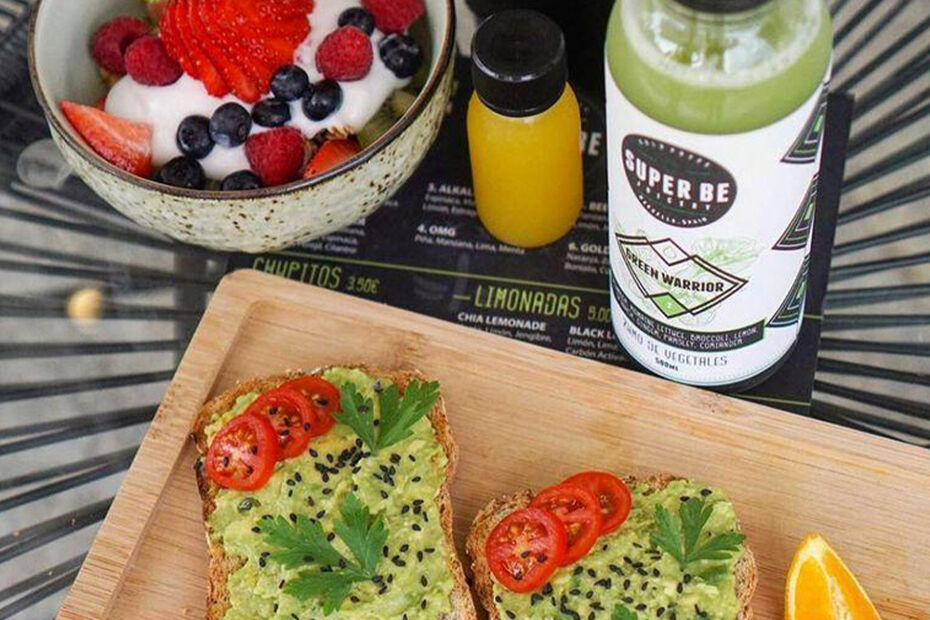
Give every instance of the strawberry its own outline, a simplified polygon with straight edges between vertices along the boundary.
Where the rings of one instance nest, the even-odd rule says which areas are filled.
[[[258,4],[257,9],[264,18],[273,21],[278,20],[282,20],[293,17],[303,17],[305,20],[307,15],[313,11],[314,5],[313,0],[266,0]]]
[[[363,78],[370,70],[373,59],[373,52],[370,39],[365,32],[354,26],[344,26],[328,34],[317,49],[315,60],[317,68],[326,78],[341,81],[351,81]]]
[[[189,15],[190,4],[188,0],[174,0],[165,19],[172,19],[174,24],[177,28],[185,51],[190,57],[199,78],[207,89],[208,93],[216,97],[222,97],[230,92],[230,88],[217,68],[199,45],[190,24]]]
[[[356,139],[346,139],[332,140],[325,142],[315,154],[305,169],[302,178],[307,179],[327,171],[339,165],[348,160],[361,151],[361,147]]]
[[[175,5],[170,3],[164,7],[163,17],[160,23],[159,33],[169,55],[180,64],[185,73],[196,79],[199,79],[199,75],[190,57],[186,52],[177,27],[174,12]]]
[[[84,139],[96,153],[115,166],[127,172],[143,177],[150,177],[153,168],[151,150],[152,130],[149,125],[130,121],[112,116],[95,107],[82,105],[62,100],[60,107],[74,128]]]
[[[164,86],[176,82],[182,74],[182,68],[176,61],[169,56],[161,39],[152,35],[145,35],[132,43],[127,49],[124,57],[127,73],[138,83],[154,86]]]
[[[126,50],[130,44],[140,37],[150,33],[150,26],[142,20],[132,17],[123,16],[114,19],[104,24],[94,35],[91,42],[91,50],[93,58],[105,71],[120,76],[126,73],[123,57]]]
[[[281,185],[297,179],[304,164],[306,152],[305,139],[298,129],[284,127],[253,135],[246,141],[246,153],[252,169],[259,176],[266,187]]]
[[[363,7],[372,14],[375,20],[376,27],[383,32],[387,33],[400,32],[404,31],[425,14],[425,8],[421,0],[362,0]]]
[[[281,66],[293,62],[295,49],[306,39],[309,29],[308,13],[313,7],[312,0],[171,0],[161,24],[162,36],[169,55],[177,61],[187,73],[202,81],[210,94],[220,97],[232,91],[238,98],[250,103],[257,101],[268,89],[273,72]]]
[[[202,50],[221,74],[225,82],[236,96],[247,103],[256,103],[261,97],[263,90],[252,76],[248,75],[238,62],[218,48],[207,32],[203,22],[201,8],[204,0],[187,0],[188,12],[188,22],[191,27],[191,32]]]

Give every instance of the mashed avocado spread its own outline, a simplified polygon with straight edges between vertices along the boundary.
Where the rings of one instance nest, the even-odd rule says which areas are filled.
[[[736,620],[740,607],[736,592],[734,567],[742,552],[720,561],[697,561],[682,570],[675,558],[650,543],[650,534],[654,531],[656,506],[661,505],[674,515],[688,498],[702,498],[713,507],[713,512],[703,531],[703,537],[737,530],[737,519],[733,506],[721,491],[700,486],[688,481],[677,480],[658,492],[644,483],[632,487],[633,505],[629,518],[618,530],[601,538],[589,554],[574,564],[559,569],[545,586],[533,594],[516,594],[494,582],[495,602],[501,618],[561,620],[611,619],[617,607],[622,606],[634,615],[618,615],[623,618],[685,620],[695,619]]]
[[[226,554],[244,559],[244,565],[228,577],[231,606],[223,620],[307,620],[324,618],[321,601],[312,599],[302,602],[283,592],[283,585],[300,571],[265,560],[270,549],[256,526],[264,515],[294,519],[297,514],[317,519],[326,533],[332,532],[342,500],[352,492],[374,513],[382,515],[389,534],[378,567],[378,577],[370,582],[357,583],[333,617],[362,620],[394,618],[411,620],[435,619],[450,611],[454,578],[447,566],[453,550],[446,544],[436,500],[444,480],[447,458],[428,418],[422,418],[411,429],[412,435],[372,456],[352,429],[339,423],[326,434],[312,439],[306,454],[280,462],[267,484],[257,491],[219,490],[215,509],[208,520],[211,542],[222,541]],[[322,376],[338,386],[351,382],[362,395],[373,399],[375,420],[380,416],[375,390],[375,379],[357,370],[336,368],[328,371]],[[255,393],[239,397],[233,409],[218,418],[206,430],[208,444],[227,421],[244,411],[257,397]],[[331,542],[345,556],[348,551],[338,537]]]

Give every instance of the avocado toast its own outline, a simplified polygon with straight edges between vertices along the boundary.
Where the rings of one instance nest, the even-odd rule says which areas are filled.
[[[632,494],[632,511],[619,529],[601,537],[586,556],[555,571],[546,583],[532,592],[518,593],[506,589],[492,573],[486,553],[488,540],[497,525],[508,516],[530,505],[535,495],[527,490],[493,500],[480,511],[473,523],[465,545],[471,562],[477,594],[492,620],[540,618],[558,618],[628,620],[649,618],[735,620],[751,620],[750,604],[757,582],[756,563],[748,546],[740,543],[738,552],[723,560],[695,562],[683,568],[678,561],[651,540],[655,532],[657,507],[662,506],[672,515],[672,523],[680,524],[681,507],[692,500],[709,509],[710,516],[701,534],[703,541],[721,534],[732,535],[740,528],[733,506],[721,491],[668,475],[639,480],[629,477],[623,479]]]
[[[361,619],[390,618],[460,620],[477,618],[452,539],[452,513],[449,487],[458,459],[441,398],[395,442],[388,446],[371,448],[379,436],[365,432],[367,442],[350,425],[338,423],[324,434],[312,439],[300,455],[279,462],[269,480],[258,490],[242,491],[221,487],[205,472],[204,457],[219,428],[246,410],[259,395],[301,376],[316,375],[340,387],[345,402],[347,392],[368,405],[372,432],[379,428],[383,400],[389,392],[403,399],[409,390],[424,385],[419,373],[370,371],[362,367],[333,367],[309,373],[298,372],[247,381],[206,403],[199,415],[192,435],[202,456],[195,465],[210,553],[207,620],[342,618]],[[274,527],[298,537],[311,535],[311,525],[322,533],[342,557],[331,565],[307,555],[308,564],[286,557],[288,549],[274,546]],[[323,591],[297,596],[303,575],[327,579],[356,570],[356,562],[371,577],[324,584]],[[359,539],[377,539],[380,527],[384,542],[364,561],[346,530],[367,520],[368,528]],[[338,590],[341,597],[333,608],[328,597]],[[350,507],[359,506],[353,518]]]

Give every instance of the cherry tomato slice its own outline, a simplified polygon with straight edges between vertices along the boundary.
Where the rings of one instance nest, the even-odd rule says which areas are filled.
[[[240,490],[255,490],[262,487],[272,475],[280,454],[280,449],[275,430],[267,418],[243,414],[232,419],[215,435],[207,453],[205,468],[210,478],[220,486]]]
[[[488,537],[485,546],[485,552],[491,572],[503,586],[514,592],[523,593],[530,592],[542,586],[561,564],[567,548],[567,537],[564,525],[553,515],[545,511],[530,507],[513,512],[497,524]]]
[[[335,425],[333,414],[341,410],[340,395],[338,388],[331,383],[317,376],[308,375],[290,381],[282,385],[281,388],[291,389],[299,393],[309,400],[313,409],[318,418],[318,425],[313,432],[313,436],[325,433]]]
[[[602,521],[600,507],[597,497],[589,490],[575,486],[555,485],[540,492],[533,500],[530,505],[553,514],[564,524],[567,535],[568,548],[561,564],[563,566],[574,563],[588,553],[595,543],[601,531]]]
[[[319,419],[307,399],[297,392],[281,387],[265,393],[258,397],[245,411],[245,415],[255,415],[266,418],[270,421],[278,437],[281,450],[281,458],[292,458],[302,453],[307,447],[312,436],[319,433]]]
[[[600,534],[602,535],[617,530],[627,519],[632,509],[632,495],[626,484],[619,478],[608,472],[590,471],[577,474],[565,480],[562,484],[584,488],[592,492],[597,496],[601,508],[602,522]]]

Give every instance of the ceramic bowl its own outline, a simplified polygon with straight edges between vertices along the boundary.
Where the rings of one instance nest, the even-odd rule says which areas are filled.
[[[29,40],[30,71],[33,84],[50,126],[52,136],[74,171],[97,193],[119,211],[144,226],[183,241],[219,250],[254,252],[269,251],[296,244],[333,232],[370,214],[402,185],[421,161],[436,136],[451,94],[455,22],[453,0],[425,0],[432,39],[431,68],[427,82],[409,110],[388,132],[354,158],[317,177],[277,187],[242,192],[196,191],[170,187],[121,171],[95,154],[72,128],[59,109],[59,101],[94,102],[105,92],[89,50],[90,37],[102,23],[117,15],[145,11],[140,0],[39,0],[34,10]]]

